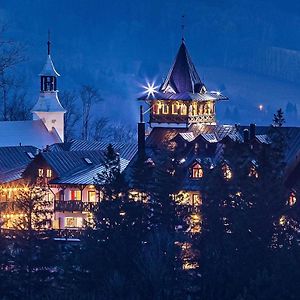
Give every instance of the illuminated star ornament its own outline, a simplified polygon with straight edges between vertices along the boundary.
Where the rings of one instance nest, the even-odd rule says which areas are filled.
[[[145,88],[145,93],[147,93],[147,97],[149,98],[150,96],[153,97],[154,97],[154,94],[158,92],[158,87],[157,85],[156,87],[154,82],[150,84],[151,83],[147,82],[147,86],[143,86],[144,90]]]

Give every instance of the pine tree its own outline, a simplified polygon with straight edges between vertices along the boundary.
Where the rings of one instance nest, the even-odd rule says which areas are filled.
[[[280,108],[281,109],[277,110],[276,114],[274,114],[273,121],[273,125],[277,127],[282,127],[284,125],[285,121],[283,110]]]
[[[124,191],[126,184],[123,176],[121,173],[120,157],[118,153],[116,153],[112,145],[109,144],[104,154],[103,165],[104,170],[97,174],[94,179],[94,184],[99,193],[103,192],[105,200],[112,200],[117,198],[120,193]]]

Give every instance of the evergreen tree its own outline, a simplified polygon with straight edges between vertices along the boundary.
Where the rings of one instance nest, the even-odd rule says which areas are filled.
[[[116,153],[112,145],[110,143],[104,153],[103,166],[104,170],[99,173],[97,173],[94,179],[94,184],[99,193],[103,192],[105,200],[112,200],[117,198],[119,193],[124,192],[125,188],[125,181],[121,172],[120,157],[118,153]]]
[[[282,109],[280,107],[279,111],[278,109],[275,115],[274,113],[273,121],[273,125],[277,127],[282,127],[285,122],[284,114]]]

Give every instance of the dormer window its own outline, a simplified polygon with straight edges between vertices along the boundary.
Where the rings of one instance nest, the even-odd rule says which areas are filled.
[[[192,170],[192,178],[199,179],[197,178],[202,178],[203,176],[203,170],[200,164],[198,163],[197,163],[193,165]]]
[[[295,191],[291,191],[290,195],[289,196],[288,204],[291,206],[293,206],[296,202],[297,200]]]
[[[223,175],[226,180],[231,180],[233,176],[233,174],[231,168],[226,164],[225,164],[222,169],[223,171]]]

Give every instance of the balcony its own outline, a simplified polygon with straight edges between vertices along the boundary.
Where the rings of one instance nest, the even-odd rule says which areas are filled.
[[[96,202],[84,202],[80,200],[70,200],[66,201],[54,201],[54,211],[63,211],[72,212],[76,211],[83,212],[89,212],[93,210],[97,207],[98,203]]]
[[[14,201],[6,201],[4,202],[0,202],[0,212],[3,213],[15,213],[17,212],[21,210],[17,207],[17,203]]]

